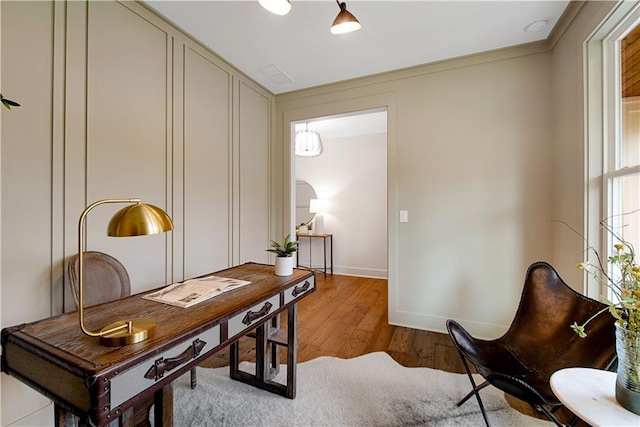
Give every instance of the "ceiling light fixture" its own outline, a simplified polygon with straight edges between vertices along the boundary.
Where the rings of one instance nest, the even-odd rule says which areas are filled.
[[[301,157],[312,157],[319,156],[323,151],[323,147],[319,132],[308,129],[308,123],[305,123],[305,130],[297,131],[295,137],[295,155]]]
[[[259,4],[267,10],[275,14],[280,15],[286,15],[290,11],[291,7],[290,0],[258,0]]]
[[[347,11],[345,2],[340,3],[340,1],[336,0],[340,8],[340,11],[333,23],[331,29],[331,34],[342,34],[358,30],[361,28],[361,25],[354,15]]]
[[[538,32],[546,28],[548,24],[549,23],[545,20],[539,20],[535,21],[530,24],[525,28],[526,32],[533,33]]]

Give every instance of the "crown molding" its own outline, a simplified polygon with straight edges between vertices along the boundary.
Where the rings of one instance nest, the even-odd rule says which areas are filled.
[[[552,50],[578,14],[585,4],[587,2],[583,0],[571,0],[547,38],[547,41],[549,46],[549,50]]]
[[[404,79],[466,67],[518,57],[541,53],[549,51],[547,40],[535,42],[468,55],[430,63],[361,77],[299,90],[275,95],[276,103],[292,101],[298,99],[367,86],[386,83]]]

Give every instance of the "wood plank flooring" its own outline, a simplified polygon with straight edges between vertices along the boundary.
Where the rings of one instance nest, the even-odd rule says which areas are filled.
[[[391,355],[397,362],[405,366],[418,367],[426,367],[462,373],[464,369],[448,335],[388,325],[387,294],[387,280],[337,275],[327,275],[326,280],[320,272],[317,276],[317,291],[301,300],[298,306],[298,361],[303,362],[321,356],[332,356],[344,358],[351,358],[377,351],[384,351]],[[201,364],[208,367],[228,366],[228,351],[223,350]],[[242,360],[252,360],[253,354],[252,339],[241,339]],[[282,324],[286,326],[286,314],[282,314]]]
[[[317,290],[301,300],[298,306],[298,361],[303,362],[322,356],[331,356],[343,358],[351,358],[377,351],[385,351],[402,365],[409,367],[425,367],[457,373],[464,373],[464,369],[456,349],[446,334],[388,325],[387,280],[339,275],[325,275],[317,273]],[[229,351],[225,349],[201,363],[202,367],[220,367],[229,365]],[[240,342],[240,360],[254,361],[254,340],[244,337]],[[507,400],[517,410],[544,419],[543,415],[535,414],[528,405],[509,396]],[[571,413],[559,413],[559,417],[564,423],[570,419]],[[282,317],[281,324],[286,326],[286,312]],[[580,422],[578,426],[583,427],[588,425]]]

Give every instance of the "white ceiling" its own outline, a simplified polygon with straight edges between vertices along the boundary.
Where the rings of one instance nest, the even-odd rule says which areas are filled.
[[[340,10],[335,0],[291,0],[292,10],[285,16],[274,15],[261,7],[256,0],[222,1],[218,0],[145,0],[150,6],[273,93],[277,94],[481,52],[546,39],[569,2],[565,0],[527,1],[523,0],[473,1],[445,0],[381,1],[347,0],[347,8],[362,24],[362,30],[342,35],[332,35],[328,29]],[[323,139],[386,132],[386,112],[369,112],[365,114],[318,119],[310,122],[309,127],[319,132]],[[264,70],[275,66],[292,80],[279,84],[266,74]],[[527,25],[540,20],[547,20],[547,26],[538,32],[526,32]]]
[[[274,15],[260,6],[257,0],[238,0],[234,1],[146,0],[148,4],[271,92],[276,94],[471,54],[545,39],[568,4],[567,0],[440,1],[385,1],[347,0],[347,8],[362,24],[362,30],[342,35],[332,35],[328,29],[340,10],[335,0],[291,0],[292,10],[285,16]],[[274,66],[281,70],[292,81],[278,84],[262,70]],[[546,20],[549,24],[539,32],[526,32],[527,26],[536,20]]]

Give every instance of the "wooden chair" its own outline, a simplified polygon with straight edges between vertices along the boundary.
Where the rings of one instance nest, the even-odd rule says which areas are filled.
[[[84,277],[84,306],[88,307],[116,300],[130,295],[131,291],[129,275],[122,263],[115,258],[105,253],[94,251],[88,251],[84,253],[83,261]],[[71,257],[68,266],[68,275],[75,303],[77,309],[79,296],[78,283],[78,254]],[[191,369],[191,388],[195,388],[197,383],[196,368]]]
[[[130,283],[130,279],[125,267],[115,258],[105,253],[94,251],[88,251],[84,253],[83,261],[84,275],[84,306],[88,307],[116,300],[130,295],[131,291]],[[77,309],[79,296],[78,281],[78,255],[76,254],[70,260],[68,266],[68,275],[75,303]]]
[[[569,326],[575,322],[582,324],[606,305],[575,292],[563,281],[553,267],[544,262],[537,262],[528,267],[520,303],[510,328],[502,337],[494,340],[483,340],[474,338],[459,324],[451,319],[446,322],[449,335],[458,351],[472,385],[472,391],[459,402],[458,407],[475,394],[487,426],[490,425],[479,391],[489,384],[531,405],[536,411],[541,412],[559,426],[563,425],[554,414],[562,405],[550,388],[549,380],[554,371],[568,367],[590,367],[600,369],[610,369],[616,360],[614,319],[607,313],[602,313],[587,325],[587,338],[579,338]],[[479,385],[475,383],[468,362],[472,364],[485,381]],[[572,423],[578,420],[575,416]]]

